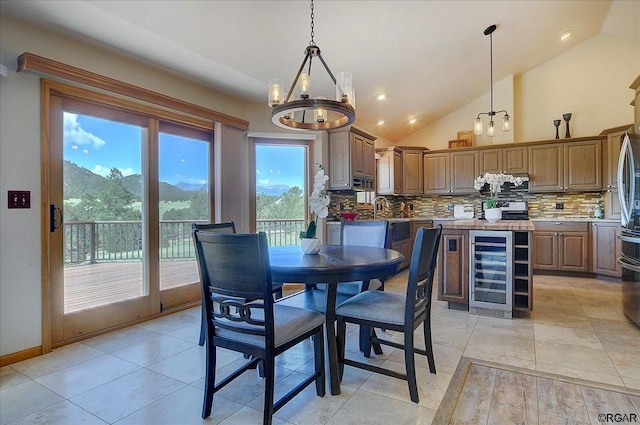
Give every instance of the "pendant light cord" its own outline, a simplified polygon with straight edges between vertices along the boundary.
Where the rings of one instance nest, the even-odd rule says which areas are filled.
[[[490,84],[491,90],[490,103],[491,101],[490,109],[490,113],[493,114],[494,113],[493,98],[493,51],[492,32],[490,35]],[[490,117],[490,121],[493,121],[492,117]]]
[[[310,26],[311,32],[311,40],[309,44],[310,45],[315,45],[314,38],[314,7],[313,0],[311,0],[310,8],[311,12],[310,14],[311,20]]]

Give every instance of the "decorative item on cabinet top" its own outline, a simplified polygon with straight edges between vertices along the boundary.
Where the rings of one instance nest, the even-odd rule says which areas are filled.
[[[474,134],[473,131],[458,131],[457,136],[455,140],[449,140],[449,148],[469,147],[473,145],[473,138]]]

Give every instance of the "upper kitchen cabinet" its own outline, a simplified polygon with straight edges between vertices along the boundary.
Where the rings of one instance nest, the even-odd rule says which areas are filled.
[[[375,186],[375,137],[354,127],[329,132],[329,190],[373,190]]]
[[[480,171],[479,174],[483,174],[487,172],[492,173],[503,173],[507,174],[522,173],[528,173],[528,149],[525,145],[518,147],[497,148],[487,149],[483,149],[479,150]]]
[[[465,193],[477,193],[478,191],[474,187],[474,181],[480,175],[479,170],[478,151],[464,151],[462,152],[451,152],[451,185],[452,193],[460,194]]]
[[[602,169],[601,165],[602,153],[601,139],[591,139],[562,143],[542,144],[529,146],[530,173],[530,192],[536,192],[589,191],[602,189]]]
[[[423,159],[424,173],[424,193],[429,195],[440,194],[454,194],[475,193],[479,192],[473,187],[473,182],[479,174],[480,165],[478,159],[478,150],[465,150],[458,152],[425,154]]]
[[[381,195],[398,195],[402,194],[402,162],[400,149],[395,147],[379,149],[375,150],[379,154],[379,158],[377,162],[378,167],[377,182],[377,193]]]
[[[446,153],[439,153],[437,154],[425,154],[423,158],[424,176],[424,193],[429,194],[447,194],[451,193],[451,187],[450,154]]]
[[[478,193],[474,186],[474,180],[479,174],[478,150],[465,150],[457,152],[430,154],[425,154],[423,159],[424,173],[424,194],[451,194]]]
[[[423,173],[422,158],[425,148],[421,147],[390,147],[376,150],[380,157],[378,164],[378,174],[377,178],[378,188],[377,192],[381,195],[414,195],[423,193]]]
[[[402,179],[403,187],[403,194],[408,195],[419,194],[423,194],[423,182],[424,178],[423,173],[423,154],[425,149],[420,147],[410,148],[405,148],[401,148],[402,158],[402,167],[403,175]]]
[[[622,144],[622,138],[624,134],[632,125],[632,124],[627,125],[605,130],[600,134],[607,137],[603,142],[603,174],[604,182],[603,187],[604,189],[617,191],[617,172],[619,155]]]

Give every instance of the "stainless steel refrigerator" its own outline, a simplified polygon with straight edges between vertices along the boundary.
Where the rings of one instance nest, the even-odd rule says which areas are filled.
[[[617,259],[622,268],[622,298],[624,314],[640,327],[640,123],[635,123],[623,137],[618,166],[618,191],[621,207],[621,230],[618,236],[622,243],[622,255]]]

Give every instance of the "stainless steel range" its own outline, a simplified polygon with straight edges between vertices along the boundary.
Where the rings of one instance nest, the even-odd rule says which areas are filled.
[[[502,220],[529,220],[528,203],[525,201],[506,201],[501,203],[502,215]],[[482,206],[482,211],[479,219],[485,220],[484,214],[484,210],[486,209],[486,201],[483,201]]]

